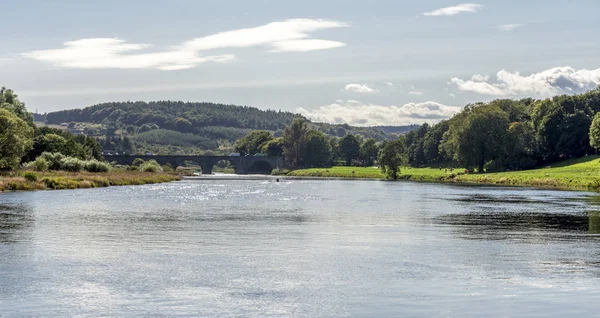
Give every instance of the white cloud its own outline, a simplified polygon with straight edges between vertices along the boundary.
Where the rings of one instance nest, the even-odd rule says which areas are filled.
[[[387,81],[383,83],[385,83],[388,87],[393,87],[394,85],[394,83]]]
[[[379,90],[370,87],[365,84],[348,84],[341,90],[344,91],[358,93],[364,94],[368,94],[377,93],[378,91]]]
[[[392,105],[386,106],[371,104],[367,104],[354,101],[337,101],[334,103],[309,110],[302,108],[298,108],[297,112],[313,121],[340,124],[346,123],[351,125],[362,126],[393,125],[398,125],[421,124],[425,122],[433,123],[443,119],[448,118],[460,111],[460,107],[449,106],[430,101],[421,103],[410,103],[399,106]]]
[[[231,54],[211,55],[201,55],[202,52],[214,49],[241,48],[259,46],[267,47],[269,52],[303,52],[328,49],[344,46],[343,42],[315,39],[308,39],[310,32],[332,28],[348,27],[347,23],[333,21],[306,19],[290,19],[257,27],[223,32],[188,41],[164,51],[145,53],[141,51],[150,48],[149,44],[131,44],[121,39],[115,38],[94,38],[65,42],[63,48],[33,51],[22,53],[25,57],[53,64],[60,67],[89,69],[108,68],[134,69],[139,68],[167,70],[175,70],[192,68],[206,62],[214,62],[223,63],[235,59],[235,55]]]
[[[454,98],[457,96],[453,93],[449,93],[449,96],[453,98]]]
[[[495,27],[500,31],[512,31],[518,28],[520,28],[524,26],[524,24],[506,24],[502,25],[499,25]]]
[[[423,92],[419,91],[410,91],[409,94],[411,95],[422,96],[423,94]]]
[[[463,91],[469,91],[481,94],[497,96],[515,96],[532,95],[546,97],[563,93],[573,93],[584,92],[588,90],[596,88],[600,83],[600,69],[593,70],[581,69],[577,70],[569,66],[565,67],[556,67],[526,76],[521,75],[517,72],[512,73],[505,70],[499,71],[496,75],[496,81],[492,82],[488,78],[476,76],[473,76],[471,80],[465,80],[457,78],[452,78],[451,83],[456,84],[459,89]]]
[[[428,12],[423,13],[423,15],[428,16],[451,16],[466,12],[476,12],[483,8],[483,5],[471,3],[464,3],[466,4],[461,4],[454,6],[447,7],[438,9]]]
[[[487,75],[476,74],[471,77],[472,82],[473,81],[480,82],[488,81],[489,80],[489,76]]]

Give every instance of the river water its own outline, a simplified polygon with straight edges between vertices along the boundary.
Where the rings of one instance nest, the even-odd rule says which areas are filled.
[[[401,316],[405,317],[592,316],[600,316],[600,217],[594,193],[401,182],[313,180],[220,180],[211,178],[145,186],[0,194],[0,316],[217,316],[370,317]]]

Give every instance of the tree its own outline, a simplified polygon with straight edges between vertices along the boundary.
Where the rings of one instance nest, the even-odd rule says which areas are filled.
[[[306,140],[305,139],[308,132],[307,122],[302,118],[296,118],[290,125],[286,127],[283,136],[283,145],[284,155],[288,161],[291,168],[296,168],[300,164]]]
[[[331,146],[328,141],[326,135],[322,133],[315,130],[311,130],[306,134],[305,140],[306,140],[302,157],[302,165],[310,167],[321,167],[326,166],[330,162],[331,158]]]
[[[29,112],[27,110],[23,102],[19,101],[18,97],[11,89],[7,89],[3,86],[0,90],[0,108],[5,109],[14,114],[21,119],[26,122],[29,126],[34,127],[33,119],[33,115]]]
[[[32,148],[33,140],[33,128],[18,116],[5,109],[0,109],[0,170],[6,170],[18,168],[21,158]]]
[[[378,161],[382,172],[386,173],[387,177],[396,180],[400,171],[400,167],[407,162],[407,152],[404,137],[402,137],[397,140],[391,141],[384,141],[381,149],[379,154]]]
[[[372,166],[377,159],[379,150],[379,146],[377,144],[376,140],[372,138],[367,138],[362,144],[360,148],[360,156],[362,163],[366,166]]]
[[[279,137],[271,140],[263,144],[261,148],[261,153],[265,153],[269,156],[282,156],[283,154],[283,138]]]
[[[467,167],[477,167],[479,173],[484,171],[485,162],[498,158],[503,153],[503,149],[506,138],[506,133],[509,125],[508,120],[508,115],[503,111],[496,107],[477,107],[473,111],[467,118],[465,123],[458,132],[458,154],[459,162],[463,164]]]
[[[441,146],[443,139],[444,134],[448,131],[449,127],[447,119],[433,126],[426,134],[423,140],[423,151],[425,162],[430,163],[439,163],[447,159],[443,150]]]
[[[339,144],[339,151],[341,156],[345,161],[345,165],[349,166],[353,160],[359,159],[360,155],[360,144],[356,136],[352,134],[348,134],[342,138]]]
[[[234,148],[238,152],[243,156],[248,155],[253,155],[262,151],[262,146],[274,138],[271,133],[267,131],[252,131],[242,138],[237,140]]]
[[[594,116],[594,117],[592,121],[591,126],[589,130],[589,134],[590,144],[593,148],[597,150],[600,149],[600,112]]]

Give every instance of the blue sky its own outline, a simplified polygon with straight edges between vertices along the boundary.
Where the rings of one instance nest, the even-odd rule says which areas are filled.
[[[360,125],[399,125],[436,121],[451,116],[467,103],[497,98],[546,97],[554,94],[583,92],[600,85],[600,23],[596,16],[600,9],[600,2],[595,0],[516,0],[466,2],[442,0],[420,1],[225,1],[18,1],[4,0],[0,5],[3,12],[3,30],[0,34],[0,85],[14,89],[31,110],[43,112],[71,108],[79,108],[106,101],[147,100],[211,101],[299,112],[313,120]]]

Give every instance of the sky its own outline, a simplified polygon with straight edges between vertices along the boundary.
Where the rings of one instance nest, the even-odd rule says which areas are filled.
[[[142,0],[65,1],[1,0],[2,27],[0,34],[0,85],[13,89],[30,110],[42,113],[63,109],[80,108],[103,102],[134,100],[150,101],[157,100],[206,101],[296,112],[316,121],[364,126],[433,123],[452,116],[468,103],[504,98],[543,98],[558,94],[576,94],[595,88],[600,84],[600,19],[600,0],[510,0],[466,2],[442,0],[418,1],[387,0],[357,1],[336,0],[272,1],[226,0],[218,1],[180,0],[160,1]]]

